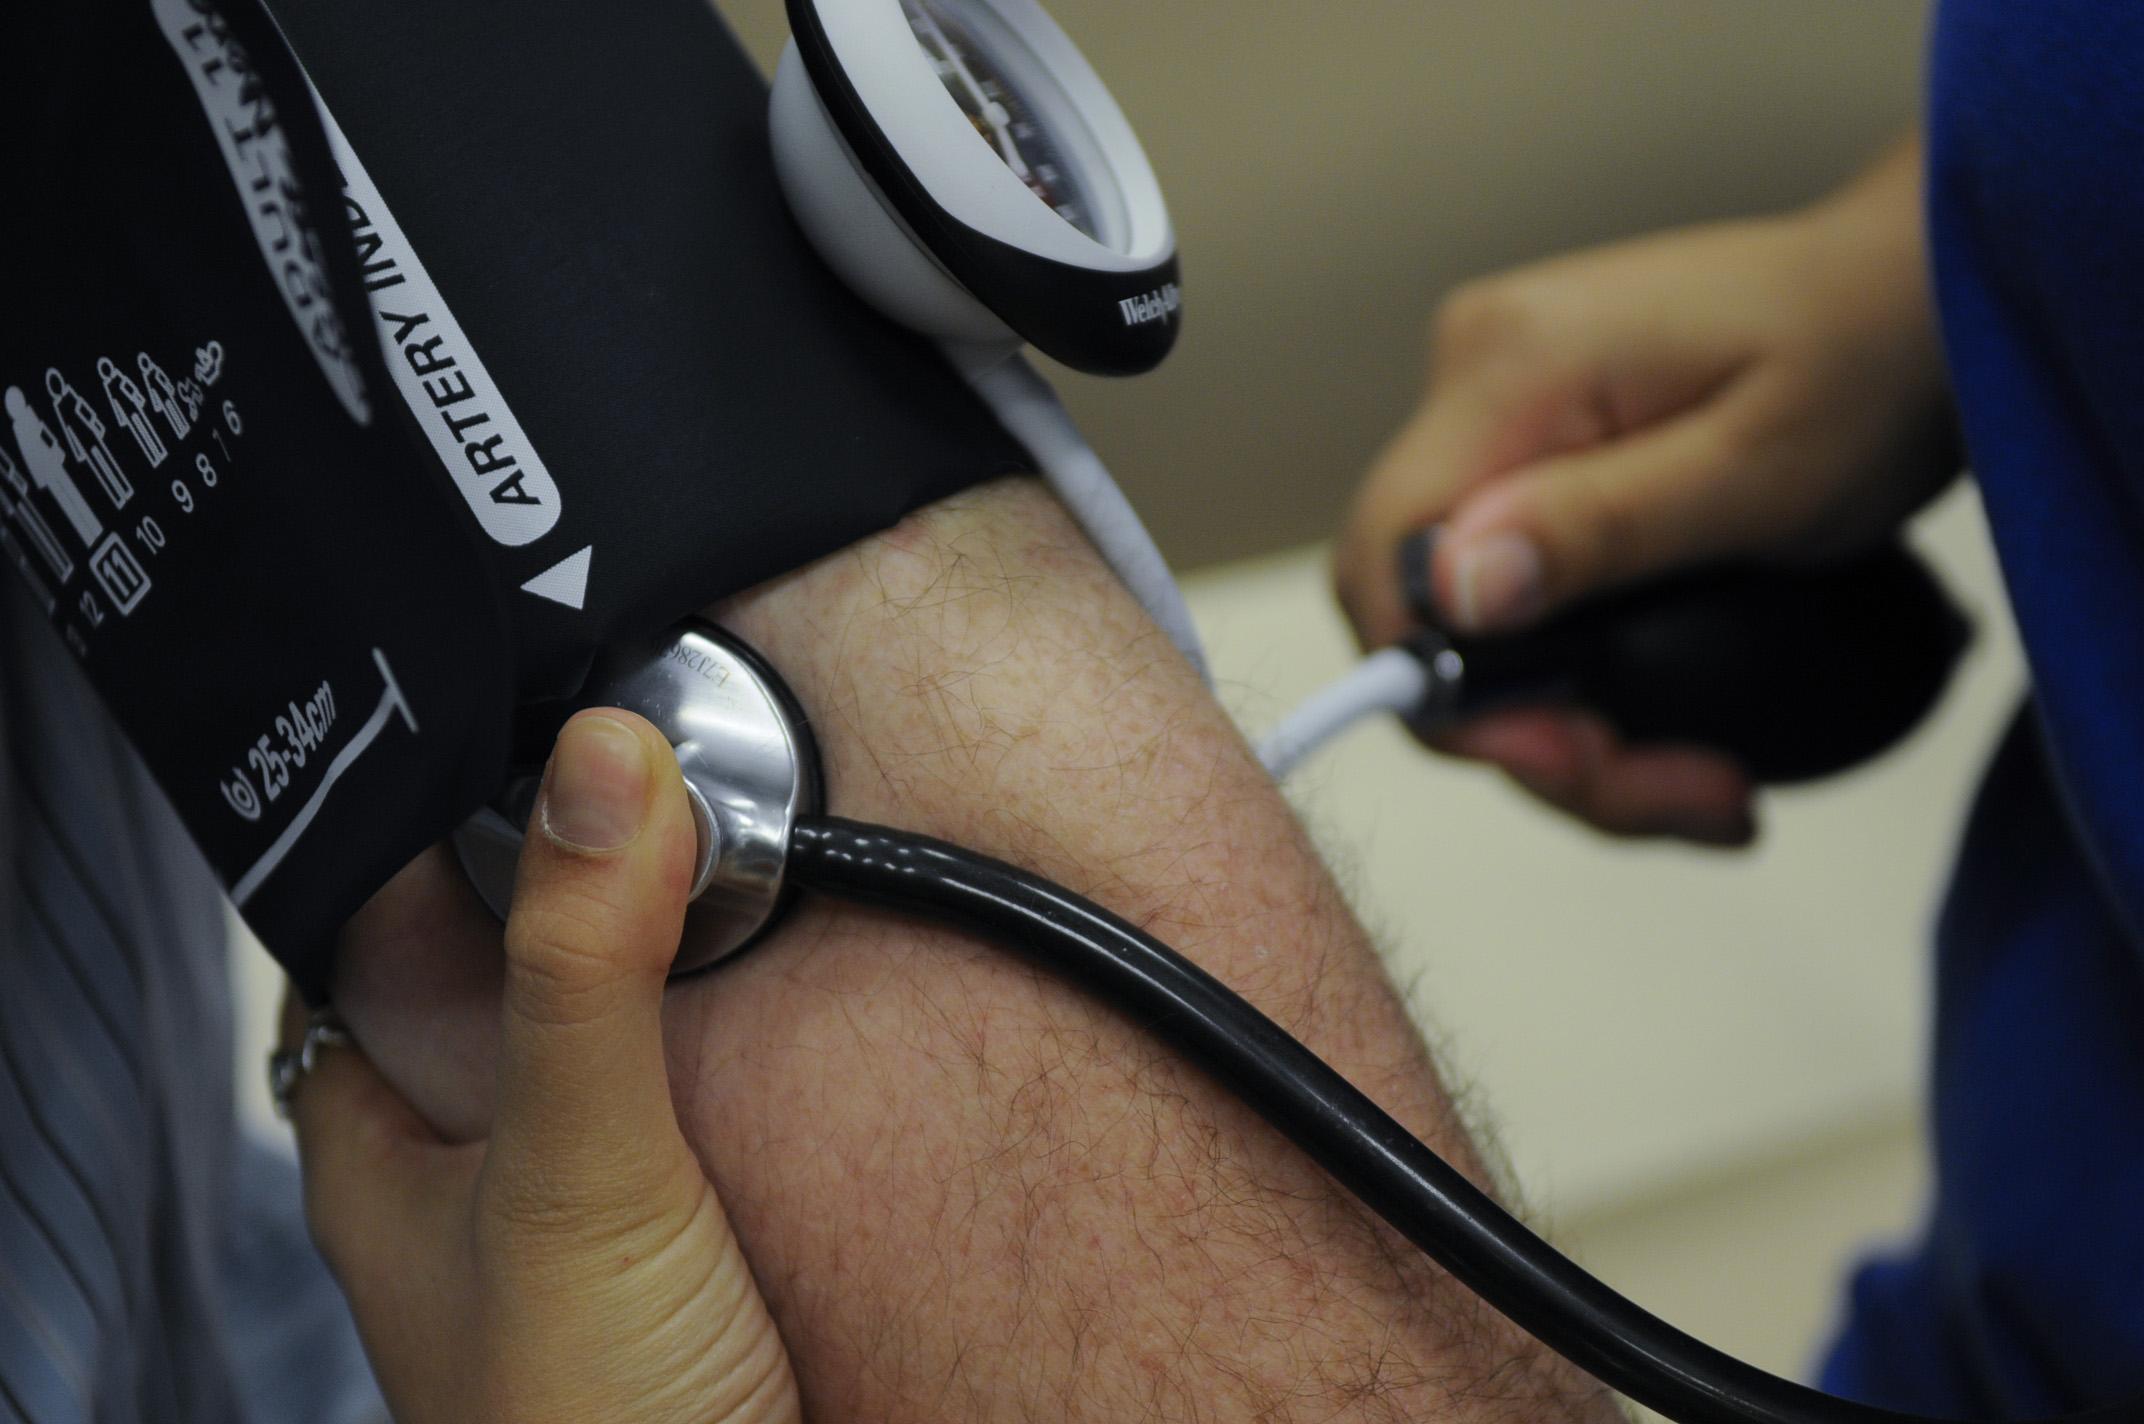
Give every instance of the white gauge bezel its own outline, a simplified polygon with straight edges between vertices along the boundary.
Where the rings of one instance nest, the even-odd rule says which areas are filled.
[[[815,8],[833,56],[898,159],[939,207],[969,228],[1036,256],[1090,270],[1127,273],[1149,269],[1174,253],[1174,236],[1158,180],[1128,121],[1091,66],[1036,0],[958,0],[961,6],[988,16],[972,27],[981,41],[996,21],[1041,65],[1047,82],[1022,91],[1040,122],[1052,125],[1086,189],[1107,182],[1113,193],[1091,193],[1104,234],[1121,221],[1123,234],[1115,243],[1090,238],[1039,198],[979,137],[920,45],[898,0],[816,0]],[[1022,67],[1017,60],[1005,64],[1008,77],[1017,81]]]

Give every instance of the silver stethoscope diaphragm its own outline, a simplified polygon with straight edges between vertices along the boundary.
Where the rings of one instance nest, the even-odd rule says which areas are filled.
[[[823,793],[817,746],[797,705],[774,671],[742,642],[713,625],[693,619],[657,638],[612,649],[598,662],[572,709],[559,709],[558,721],[581,707],[617,706],[638,713],[656,726],[677,753],[698,834],[698,857],[687,928],[673,972],[683,973],[715,963],[750,944],[775,920],[787,898],[784,870],[796,820],[822,810]],[[484,900],[503,920],[509,910],[523,835],[541,787],[542,766],[518,767],[497,801],[458,828],[453,841],[462,864]]]

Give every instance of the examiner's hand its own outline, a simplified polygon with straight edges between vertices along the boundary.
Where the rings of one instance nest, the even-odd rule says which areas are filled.
[[[1468,285],[1446,302],[1436,322],[1428,396],[1360,490],[1335,558],[1339,596],[1365,645],[1385,645],[1407,630],[1395,552],[1407,532],[1443,521],[1432,575],[1439,610],[1459,630],[1486,634],[1518,629],[1573,601],[1626,582],[1725,558],[1796,560],[1840,552],[1888,531],[1942,486],[1958,464],[1940,352],[1923,266],[1918,155],[1909,145],[1843,193],[1792,217],[1684,231],[1553,261]],[[1693,748],[1623,747],[1598,717],[1534,710],[1490,716],[1437,741],[1443,748],[1498,763],[1536,793],[1607,830],[1735,844],[1751,834],[1751,787],[1726,758]]]
[[[561,735],[527,841],[507,934],[503,1008],[499,1014],[495,1107],[485,1137],[450,1144],[351,1047],[328,1049],[292,1097],[312,1231],[349,1297],[364,1341],[397,1421],[681,1421],[764,1424],[800,1417],[789,1360],[714,1191],[677,1125],[666,1074],[660,1013],[666,974],[679,940],[693,860],[693,827],[674,756],[651,726],[626,712],[580,714]]]

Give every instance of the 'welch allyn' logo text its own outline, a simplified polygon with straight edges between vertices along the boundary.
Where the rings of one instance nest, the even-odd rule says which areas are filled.
[[[1171,282],[1151,292],[1118,301],[1118,305],[1125,325],[1129,327],[1168,319],[1176,314],[1182,305],[1179,285]]]

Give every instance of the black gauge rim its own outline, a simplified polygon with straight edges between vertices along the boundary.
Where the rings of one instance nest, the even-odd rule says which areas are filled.
[[[1094,374],[1131,375],[1154,369],[1173,348],[1181,327],[1179,262],[1173,246],[1159,262],[1123,272],[1084,267],[1041,256],[972,227],[941,206],[902,159],[861,98],[835,54],[814,0],[785,0],[793,34],[804,66],[839,133],[887,202],[934,259],[957,282],[1024,340],[1063,365]]]

